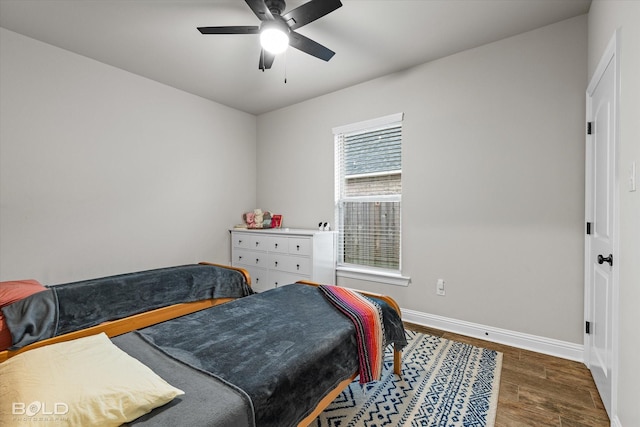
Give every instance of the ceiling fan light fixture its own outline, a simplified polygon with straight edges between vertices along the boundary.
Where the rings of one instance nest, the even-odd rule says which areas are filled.
[[[260,31],[260,42],[263,49],[272,54],[278,54],[283,52],[289,47],[289,30],[285,23],[286,30],[283,26],[276,22],[269,22],[270,25],[263,25]]]
[[[197,27],[201,34],[259,34],[261,46],[258,68],[263,71],[271,68],[277,54],[285,52],[290,45],[300,51],[327,62],[334,56],[335,52],[297,32],[297,29],[327,15],[342,6],[341,0],[310,0],[284,14],[286,6],[285,0],[244,0],[262,24],[258,27],[254,25],[250,26],[229,26]]]

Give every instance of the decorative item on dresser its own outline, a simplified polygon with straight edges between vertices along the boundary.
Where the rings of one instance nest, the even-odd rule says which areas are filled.
[[[246,269],[252,278],[252,288],[257,291],[262,291],[303,280],[325,283],[335,284],[335,232],[286,228],[284,229],[254,230],[235,229],[231,230],[231,255],[232,265]]]

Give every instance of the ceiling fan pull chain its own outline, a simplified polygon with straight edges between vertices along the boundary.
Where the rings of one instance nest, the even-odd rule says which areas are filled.
[[[287,82],[287,53],[285,50],[284,56],[285,56],[284,60],[285,64],[284,69],[284,84],[288,83]]]

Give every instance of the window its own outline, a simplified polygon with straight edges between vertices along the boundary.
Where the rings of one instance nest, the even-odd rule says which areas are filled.
[[[402,182],[402,113],[341,127],[334,128],[335,145],[336,195],[336,223],[338,234],[338,270],[366,271],[371,274],[389,277],[394,275],[399,276],[401,268],[401,204]]]

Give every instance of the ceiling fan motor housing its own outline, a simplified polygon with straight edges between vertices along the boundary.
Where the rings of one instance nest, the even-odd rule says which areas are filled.
[[[283,0],[265,0],[265,4],[266,6],[271,12],[274,15],[280,16],[285,9],[286,5],[285,1]]]

